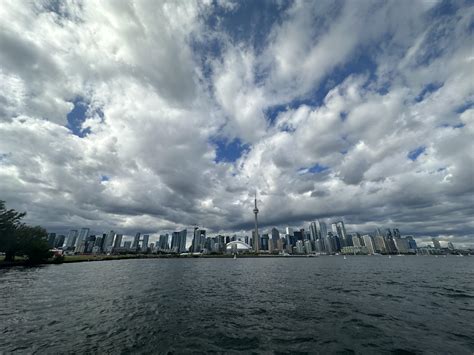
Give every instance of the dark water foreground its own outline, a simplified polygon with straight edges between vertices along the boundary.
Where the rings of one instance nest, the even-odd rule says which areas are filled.
[[[361,256],[344,258],[327,256],[315,258],[179,259],[127,260],[92,263],[51,265],[35,268],[17,268],[0,270],[0,353],[88,353],[227,352],[330,352],[381,353],[398,352],[472,354],[474,349],[474,257],[403,257]]]

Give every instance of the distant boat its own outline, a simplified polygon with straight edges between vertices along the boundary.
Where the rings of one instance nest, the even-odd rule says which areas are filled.
[[[234,254],[233,259],[236,259],[237,258],[236,254]]]
[[[391,255],[389,255],[388,258],[391,259]]]
[[[344,260],[346,260],[347,259],[345,255],[344,256]]]

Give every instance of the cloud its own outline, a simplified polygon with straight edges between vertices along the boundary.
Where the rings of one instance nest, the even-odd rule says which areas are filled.
[[[159,4],[147,1],[90,3],[70,1],[55,4],[4,2],[0,20],[0,38],[0,196],[13,208],[28,211],[28,221],[58,231],[88,226],[98,233],[112,228],[130,234],[138,231],[157,232],[198,224],[215,232],[248,231],[252,226],[253,191],[258,190],[262,227],[305,226],[310,220],[344,218],[350,230],[371,231],[378,226],[399,228],[405,233],[425,237],[439,235],[461,245],[473,244],[474,233],[472,197],[474,193],[472,53],[469,31],[473,10],[460,2],[448,10],[436,2],[401,3],[397,2],[294,2],[283,5],[247,6],[239,3],[165,2]]]

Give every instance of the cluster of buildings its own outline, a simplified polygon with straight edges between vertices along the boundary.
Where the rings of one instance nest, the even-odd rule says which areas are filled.
[[[399,229],[386,229],[384,233],[378,227],[374,234],[347,233],[343,220],[330,224],[330,230],[324,221],[315,221],[310,223],[307,230],[287,227],[283,234],[276,227],[265,233],[260,234],[258,228],[258,217],[257,198],[253,210],[255,217],[255,228],[250,236],[231,236],[219,235],[212,237],[206,235],[206,230],[196,227],[192,230],[192,241],[190,246],[187,246],[188,230],[175,231],[170,234],[163,234],[154,242],[150,243],[150,235],[137,233],[133,239],[126,241],[122,235],[112,231],[99,235],[90,235],[89,227],[78,230],[70,230],[67,236],[53,233],[49,234],[48,242],[51,247],[60,249],[67,253],[92,254],[149,253],[180,254],[186,253],[207,254],[240,253],[281,254],[310,254],[352,254],[357,255],[384,254],[443,254],[443,249],[437,239],[433,237],[433,247],[418,248],[413,236],[401,236]],[[454,252],[454,246],[450,242],[447,249]]]
[[[387,229],[383,233],[378,227],[373,234],[347,233],[343,220],[332,223],[329,230],[325,222],[317,221],[310,223],[307,230],[288,227],[283,231],[274,228],[258,236],[258,253],[265,254],[355,254],[359,255],[378,254],[442,254],[445,250],[454,251],[453,243],[448,243],[448,248],[442,248],[438,240],[433,237],[433,246],[418,248],[414,236],[401,236],[398,229]],[[89,227],[78,230],[72,230],[66,235],[49,234],[48,242],[51,247],[60,249],[67,253],[84,254],[156,253],[169,254],[195,253],[210,254],[237,253],[255,253],[257,250],[254,230],[251,236],[225,235],[207,236],[205,229],[196,227],[190,233],[185,229],[167,234],[161,234],[155,242],[150,242],[150,234],[136,233],[132,240],[125,241],[123,235],[112,231],[98,235],[90,235]],[[187,243],[189,233],[192,238],[191,244]]]

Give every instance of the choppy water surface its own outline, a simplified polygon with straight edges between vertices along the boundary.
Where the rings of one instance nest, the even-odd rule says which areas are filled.
[[[0,352],[43,353],[74,352],[80,353],[161,352],[182,352],[227,351],[338,352],[373,353],[394,352],[472,354],[474,350],[474,257],[380,257],[334,257],[312,258],[178,259],[123,260],[0,270]]]

